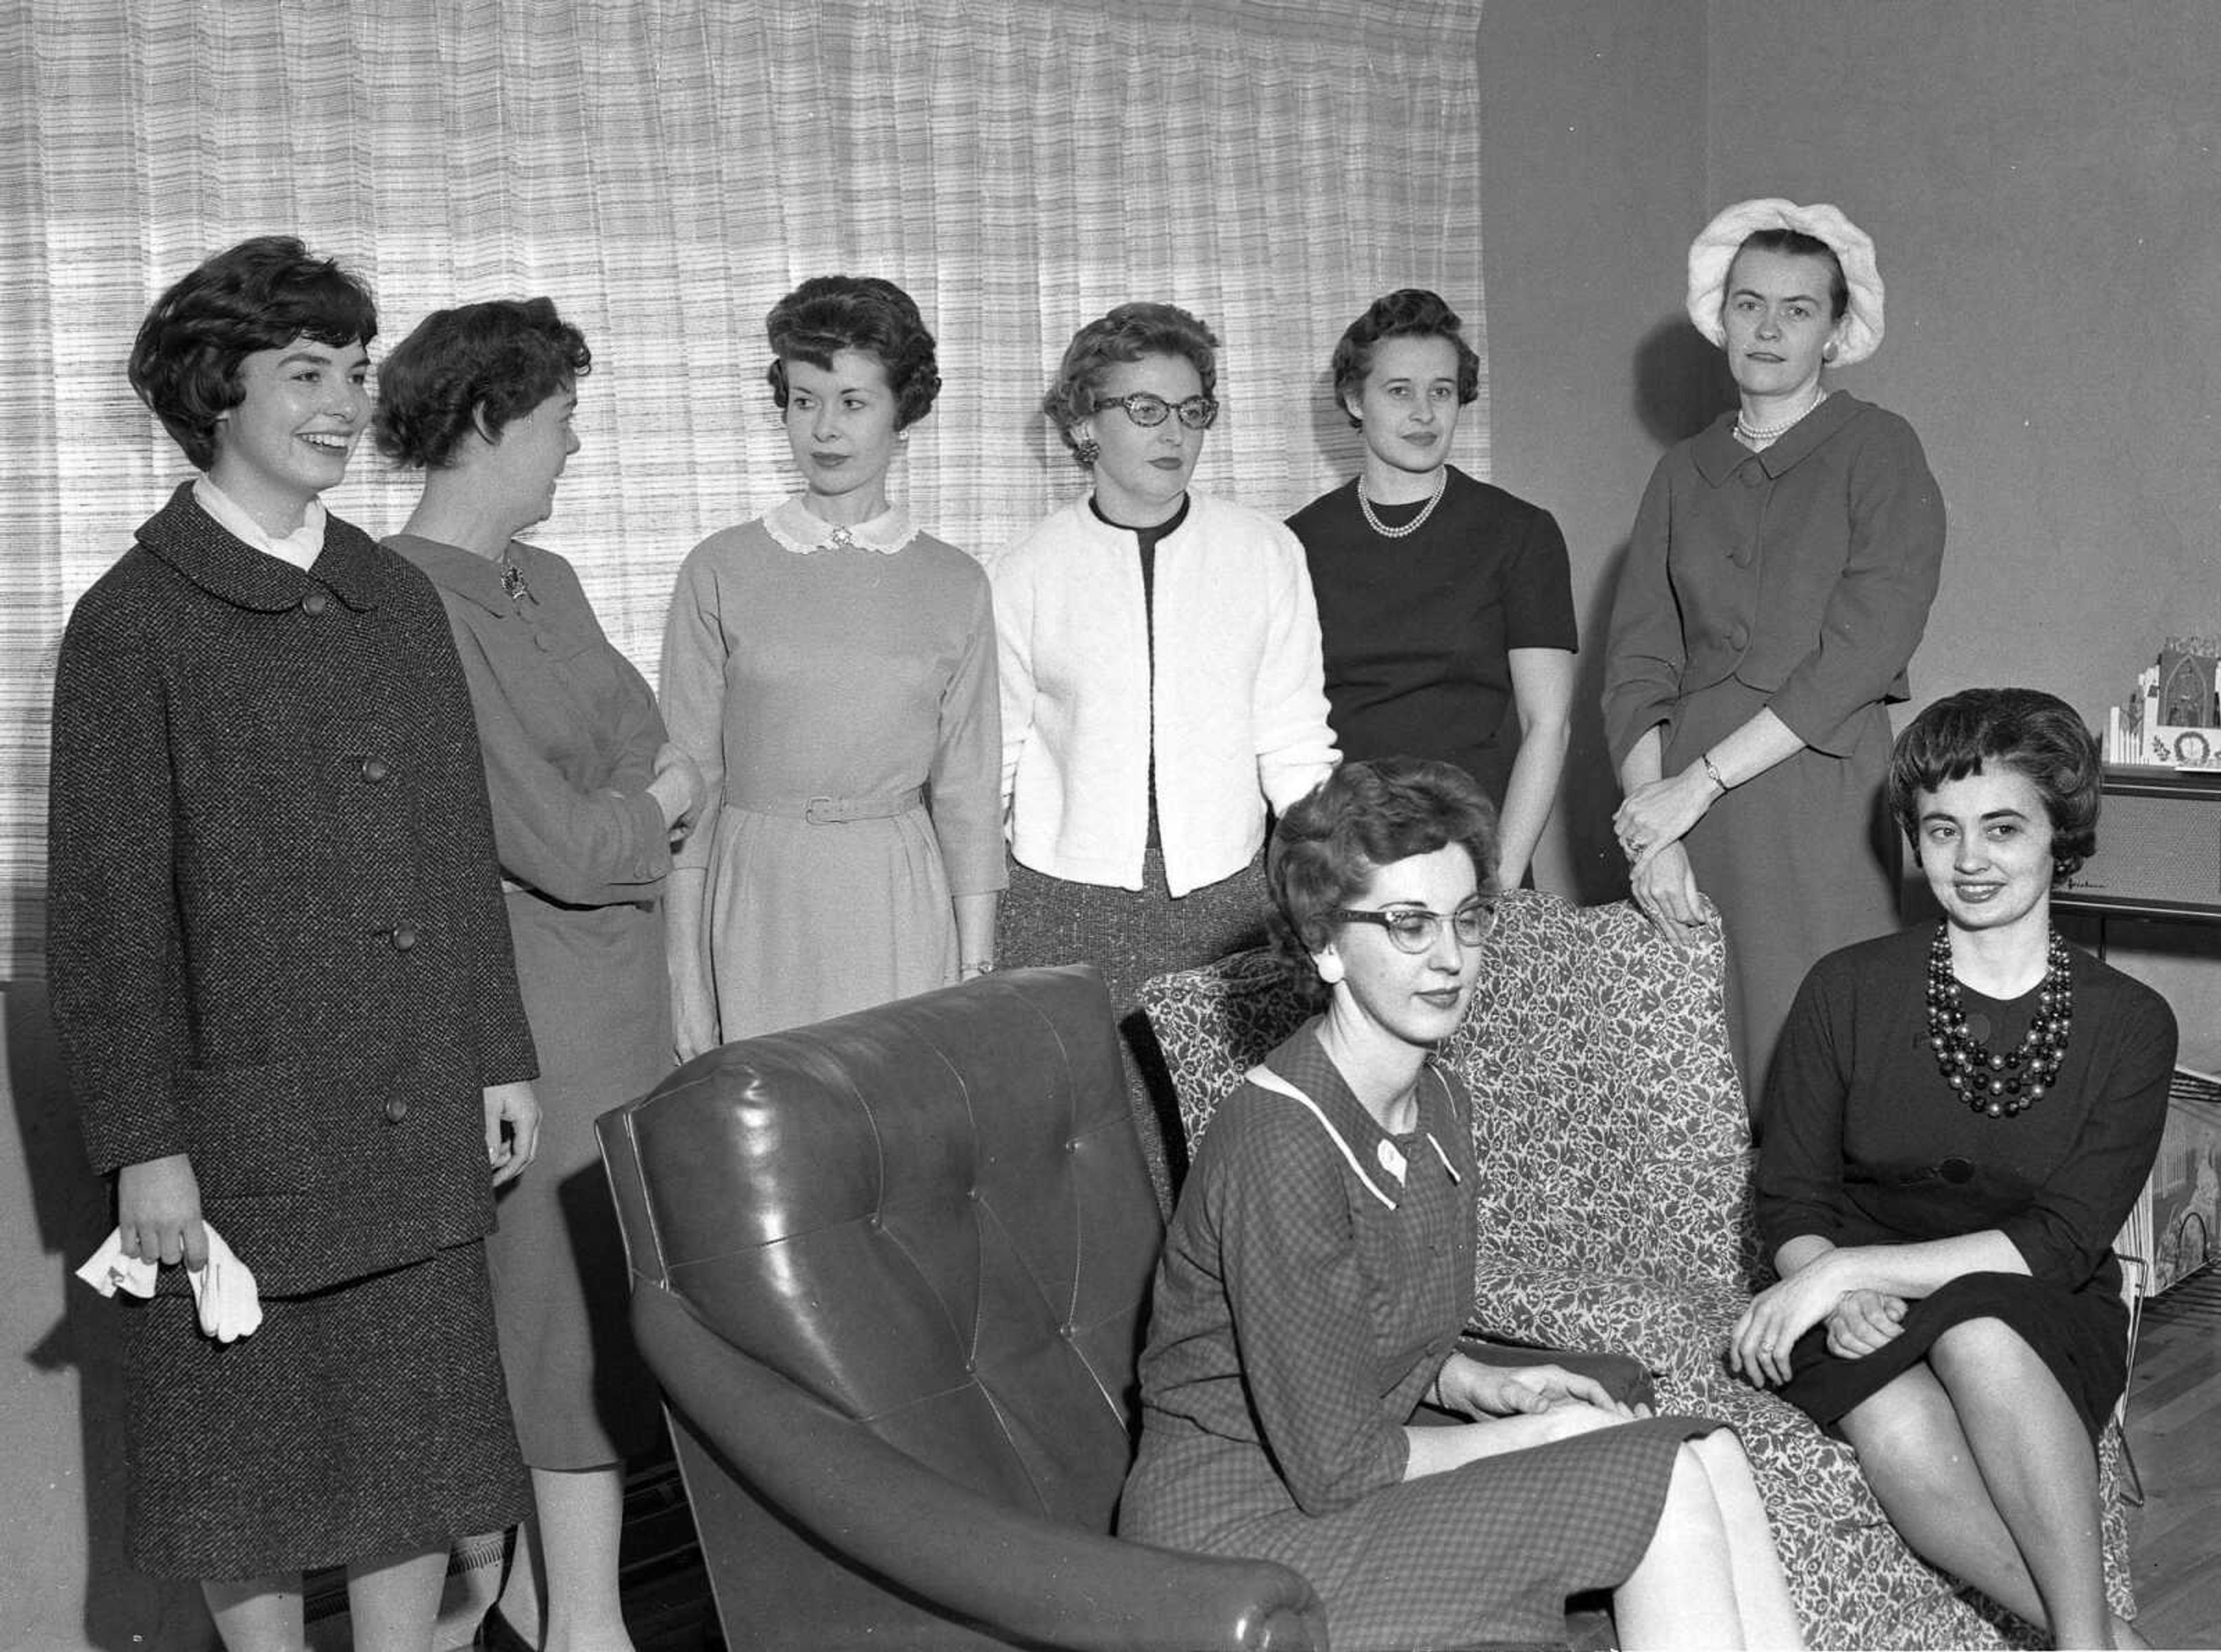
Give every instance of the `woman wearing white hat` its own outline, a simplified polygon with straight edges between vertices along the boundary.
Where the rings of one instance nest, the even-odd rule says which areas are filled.
[[[1642,501],[1613,607],[1603,710],[1624,795],[1614,827],[1629,860],[1633,898],[1661,931],[1677,938],[1716,920],[1727,928],[1730,1022],[1747,1095],[1758,1093],[1792,995],[1811,964],[1833,949],[1896,927],[1894,886],[1882,857],[1880,797],[1892,743],[1885,704],[1909,697],[1905,672],[1935,594],[1944,539],[1944,506],[1917,436],[1902,418],[1823,383],[1823,369],[1864,360],[1883,335],[1883,289],[1870,240],[1834,207],[1763,198],[1736,204],[1717,216],[1690,247],[1687,309],[1693,324],[1726,353],[1741,404],[1661,458]]]

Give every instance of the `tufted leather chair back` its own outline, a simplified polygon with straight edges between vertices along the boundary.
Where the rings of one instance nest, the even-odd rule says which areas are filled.
[[[638,1293],[666,1293],[733,1350],[862,1430],[976,1492],[1059,1520],[1107,1533],[1130,1456],[1134,1374],[1162,1225],[1131,1120],[1105,988],[1092,969],[1018,971],[793,1031],[739,1042],[691,1062],[644,1099],[605,1116],[600,1126]]]

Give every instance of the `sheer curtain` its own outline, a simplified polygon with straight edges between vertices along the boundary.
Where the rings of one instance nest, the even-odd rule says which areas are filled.
[[[1121,300],[1164,297],[1198,312],[1221,334],[1223,419],[1207,442],[1198,484],[1279,514],[1351,473],[1357,450],[1326,396],[1326,363],[1339,329],[1379,291],[1409,284],[1442,291],[1482,341],[1475,0],[12,0],[0,22],[0,970],[36,971],[41,942],[46,721],[54,650],[69,607],[187,469],[123,379],[129,340],[152,295],[209,252],[252,233],[294,232],[371,279],[389,344],[431,308],[479,297],[546,292],[585,330],[597,356],[557,513],[534,537],[576,561],[612,635],[653,675],[664,604],[679,559],[703,535],[776,504],[793,485],[763,372],[762,315],[797,280],[836,269],[890,276],[914,294],[940,340],[945,388],[893,485],[935,532],[979,552],[1003,542],[1081,485],[1036,405],[1070,331]],[[364,447],[333,508],[376,534],[397,528],[414,492]],[[1486,382],[1460,434],[1459,462],[1486,473]]]

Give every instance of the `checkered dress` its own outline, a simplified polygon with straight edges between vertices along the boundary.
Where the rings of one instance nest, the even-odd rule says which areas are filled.
[[[1694,1418],[1654,1418],[1404,1482],[1409,1448],[1403,1430],[1467,1323],[1473,1273],[1474,1173],[1462,1089],[1438,1066],[1421,1077],[1419,1126],[1408,1136],[1387,1136],[1355,1098],[1318,1047],[1314,1024],[1277,1049],[1266,1065],[1313,1100],[1317,1110],[1252,1081],[1215,1114],[1167,1236],[1142,1367],[1143,1436],[1121,1509],[1122,1535],[1192,1551],[1278,1560],[1305,1575],[1325,1603],[1336,1649],[1403,1648],[1562,1637],[1566,1596],[1622,1582],[1649,1544],[1680,1442],[1716,1425]]]

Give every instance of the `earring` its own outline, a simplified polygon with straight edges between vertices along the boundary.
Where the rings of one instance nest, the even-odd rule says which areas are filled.
[[[1360,413],[1352,410],[1348,415],[1354,427],[1361,429],[1363,424],[1363,416]]]
[[[1836,360],[1838,349],[1837,344],[1832,340],[1823,345],[1822,358],[1824,362],[1831,364]]]
[[[1083,467],[1092,467],[1099,457],[1100,451],[1099,445],[1092,436],[1081,436],[1073,443],[1074,460]]]
[[[1345,967],[1340,957],[1329,954],[1316,956],[1314,960],[1316,970],[1322,982],[1329,987],[1340,983],[1345,976]]]

